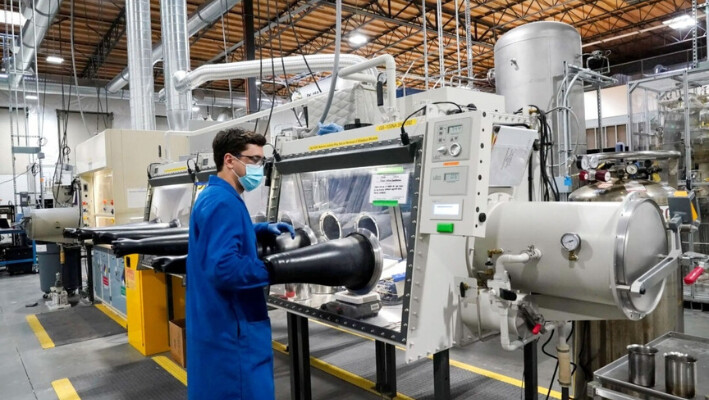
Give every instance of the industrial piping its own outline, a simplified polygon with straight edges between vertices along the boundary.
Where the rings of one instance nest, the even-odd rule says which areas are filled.
[[[273,64],[273,73],[278,74],[306,72],[309,65],[311,71],[329,71],[333,69],[334,61],[334,55],[329,54],[325,55],[306,55],[305,59],[301,56],[294,56],[269,60],[258,60],[244,61],[225,64],[212,64],[199,67],[192,71],[178,71],[172,76],[177,90],[182,92],[190,90],[210,81],[225,79],[242,79],[257,76],[261,73],[261,64],[267,62]],[[339,75],[344,78],[373,83],[377,83],[377,75],[375,67],[379,65],[384,65],[386,69],[387,91],[390,113],[394,113],[396,109],[396,64],[394,58],[389,55],[383,55],[369,60],[363,57],[354,55],[340,55],[340,68]],[[369,70],[370,74],[362,73]]]
[[[273,73],[277,74],[307,72],[309,66],[312,71],[329,71],[333,70],[334,55],[329,54],[325,55],[306,55],[307,66],[302,55],[280,58],[244,61],[222,64],[210,64],[199,67],[192,71],[178,71],[173,77],[178,91],[185,91],[196,88],[207,82],[226,79],[243,79],[253,77],[258,77],[261,73],[261,64],[273,64]],[[342,55],[340,62],[346,66],[351,66],[367,60],[364,57],[353,55]]]
[[[131,128],[135,130],[155,130],[154,83],[151,50],[151,19],[150,0],[132,0],[126,2],[126,14],[128,58],[129,67],[134,71],[130,77],[130,94]]]
[[[167,78],[173,75],[176,71],[190,69],[190,54],[187,30],[187,10],[185,1],[161,0],[161,18],[162,38],[165,60],[163,64],[164,74]],[[166,111],[169,129],[175,131],[187,131],[192,109],[192,96],[191,91],[178,92],[174,85],[174,81],[170,79],[165,79]]]
[[[17,44],[19,47],[19,53],[15,55],[15,64],[10,74],[9,81],[11,88],[17,89],[24,75],[24,71],[28,70],[34,61],[37,48],[41,43],[48,30],[51,23],[60,7],[62,0],[38,0],[35,5],[32,19],[27,19],[22,30],[22,41]]]
[[[194,13],[187,22],[187,33],[191,37],[204,28],[212,24],[215,20],[238,4],[242,0],[214,0]],[[118,75],[111,80],[106,86],[107,91],[111,93],[117,92],[126,86],[129,81],[129,70],[130,66],[128,66]],[[162,44],[156,43],[152,48],[152,64],[156,63],[163,58],[163,49]]]

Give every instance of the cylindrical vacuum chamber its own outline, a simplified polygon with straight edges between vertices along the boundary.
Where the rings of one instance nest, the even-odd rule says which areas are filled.
[[[76,228],[80,226],[80,213],[78,207],[70,207],[66,208],[32,209],[29,214],[24,220],[25,228],[29,238],[33,240],[57,243],[67,243],[72,242],[75,240],[66,238],[63,235],[64,228]]]
[[[655,309],[664,289],[664,282],[646,290],[645,295],[633,294],[626,288],[661,260],[659,256],[668,254],[668,243],[663,216],[656,203],[649,199],[634,199],[619,203],[575,203],[503,202],[493,205],[488,214],[486,238],[476,239],[474,260],[476,268],[484,269],[490,250],[501,249],[506,253],[517,254],[532,246],[542,252],[541,258],[527,263],[513,263],[506,265],[513,289],[546,297],[540,306],[561,312],[570,311],[572,301],[578,305],[576,313],[582,312],[592,304],[611,306],[600,314],[564,319],[640,319]],[[575,243],[579,245],[571,251],[567,249]],[[562,246],[562,240],[566,241],[567,247]]]

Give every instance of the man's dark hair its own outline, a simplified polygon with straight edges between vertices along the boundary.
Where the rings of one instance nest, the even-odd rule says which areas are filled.
[[[227,153],[231,154],[235,156],[245,150],[248,144],[253,144],[262,147],[267,143],[263,135],[253,132],[248,132],[238,128],[224,130],[219,132],[214,139],[212,145],[215,164],[218,172],[222,170],[224,157]]]

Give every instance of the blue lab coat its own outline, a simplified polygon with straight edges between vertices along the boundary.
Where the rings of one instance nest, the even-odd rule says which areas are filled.
[[[186,333],[187,344],[188,399],[193,400],[263,400],[274,399],[273,357],[271,341],[271,328],[263,289],[269,282],[268,272],[257,256],[256,238],[251,220],[244,201],[234,188],[218,176],[210,176],[208,187],[203,190],[193,208],[190,221],[189,250],[187,261]]]

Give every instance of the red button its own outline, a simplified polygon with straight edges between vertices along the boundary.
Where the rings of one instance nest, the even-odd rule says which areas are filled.
[[[541,324],[537,324],[533,327],[532,332],[534,335],[538,335],[541,332],[542,326]]]

